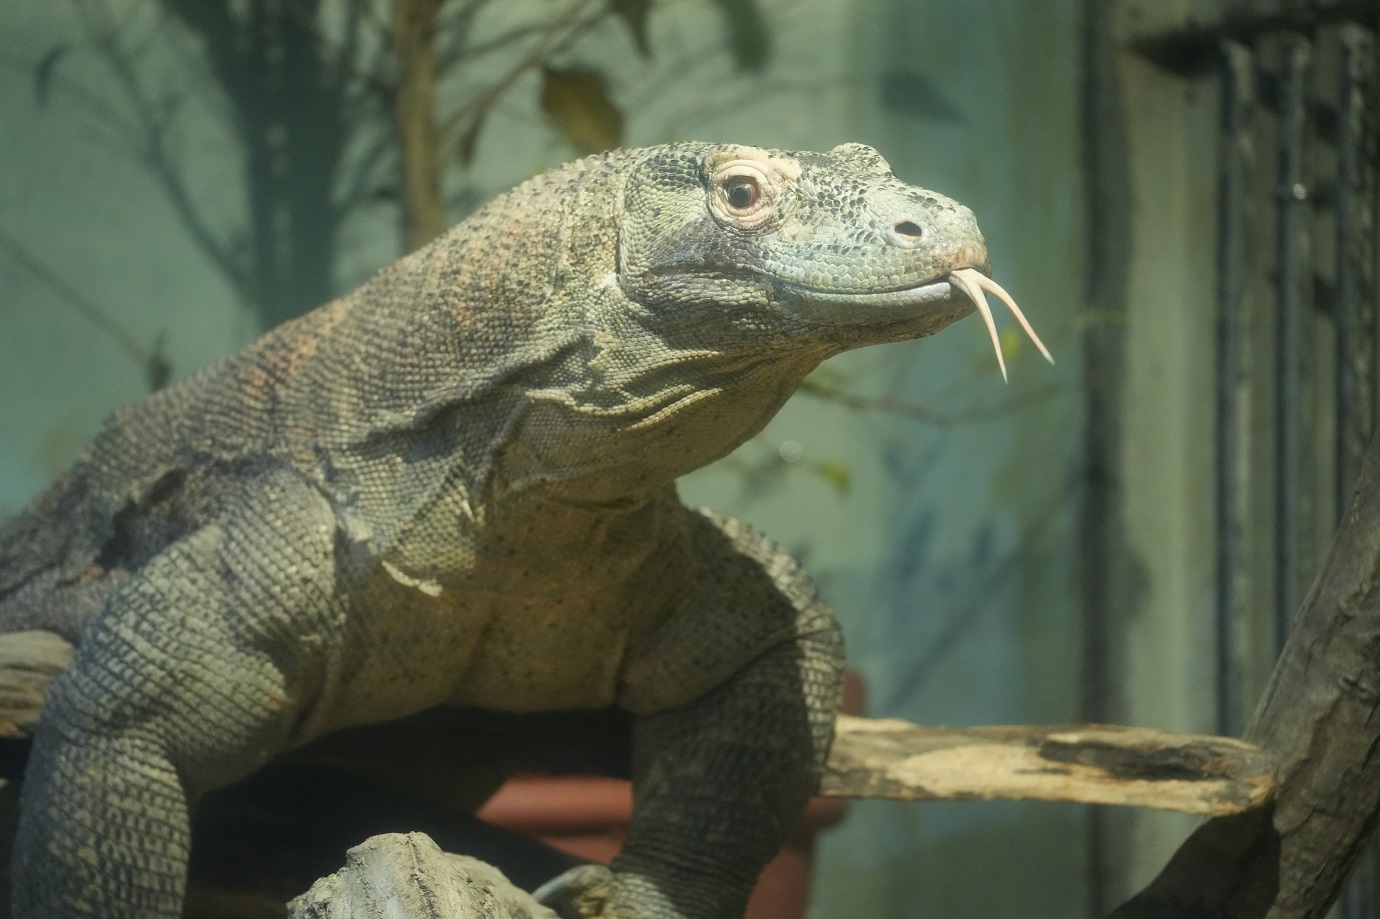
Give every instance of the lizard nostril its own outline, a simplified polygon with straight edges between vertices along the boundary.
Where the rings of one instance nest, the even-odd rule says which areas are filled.
[[[900,235],[918,240],[924,236],[924,230],[920,225],[910,220],[903,220],[896,223],[893,230]]]

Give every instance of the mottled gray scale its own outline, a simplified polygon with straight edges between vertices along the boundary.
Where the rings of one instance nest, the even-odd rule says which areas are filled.
[[[279,752],[333,730],[453,703],[511,712],[620,706],[635,714],[635,815],[608,900],[576,888],[566,901],[581,915],[689,919],[740,915],[755,876],[783,842],[816,784],[829,745],[844,657],[838,626],[803,572],[778,546],[737,521],[684,508],[674,481],[756,435],[819,362],[848,348],[932,334],[973,309],[947,279],[951,271],[986,268],[986,250],[970,213],[939,195],[901,184],[872,149],[850,144],[821,155],[691,142],[594,156],[529,180],[355,291],[271,332],[239,353],[113,415],[76,465],[0,532],[0,629],[54,628],[80,642],[46,704],[23,789],[12,910],[17,917],[177,917],[185,884],[189,804],[203,791],[250,773]]]

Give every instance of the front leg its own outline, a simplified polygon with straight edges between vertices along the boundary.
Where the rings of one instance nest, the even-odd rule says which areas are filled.
[[[742,673],[706,697],[674,711],[640,720],[634,731],[634,813],[628,839],[612,867],[620,878],[613,913],[652,917],[742,917],[749,894],[766,863],[774,857],[793,830],[817,784],[832,731],[838,681],[829,666],[812,666],[801,646],[777,648],[750,664]],[[818,726],[827,713],[827,728]]]
[[[303,647],[318,645],[339,628],[334,588],[334,518],[323,500],[295,480],[281,486],[270,481],[246,487],[233,511],[167,547],[121,587],[83,637],[74,659],[54,685],[45,702],[21,793],[21,811],[14,852],[12,912],[15,919],[174,919],[181,915],[190,842],[189,797],[244,775],[283,748],[307,698],[312,662]]]
[[[843,643],[837,622],[804,573],[783,550],[736,520],[691,514],[688,526],[697,567],[695,592],[685,607],[636,649],[627,669],[628,689],[626,703],[640,715],[634,730],[634,812],[627,840],[613,865],[614,879],[600,913],[644,919],[723,919],[741,916],[757,876],[790,835],[817,785],[832,737],[843,671]]]

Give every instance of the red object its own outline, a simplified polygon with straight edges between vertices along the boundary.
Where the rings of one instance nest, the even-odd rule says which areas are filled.
[[[550,846],[589,861],[607,863],[616,855],[625,835],[632,811],[632,793],[629,781],[602,777],[570,776],[557,777],[525,774],[512,777],[478,810],[478,817],[498,826],[537,837]],[[796,833],[764,871],[750,899],[744,919],[803,919],[808,901],[815,835],[843,819],[848,804],[839,798],[813,798]],[[859,715],[864,709],[865,688],[860,677],[850,670],[845,677],[842,711]]]

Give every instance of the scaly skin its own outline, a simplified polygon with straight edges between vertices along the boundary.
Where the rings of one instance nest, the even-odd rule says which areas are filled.
[[[0,629],[51,628],[80,643],[74,660],[48,696],[24,785],[12,900],[17,918],[178,916],[189,847],[188,806],[200,792],[247,775],[278,752],[337,728],[398,717],[447,702],[514,711],[621,705],[635,714],[635,814],[611,887],[583,913],[670,919],[740,916],[754,878],[783,841],[815,786],[830,741],[843,658],[838,626],[803,574],[779,548],[736,521],[685,509],[673,482],[754,436],[820,360],[850,348],[934,333],[973,308],[943,277],[954,268],[986,269],[986,252],[970,212],[944,197],[898,182],[875,150],[849,144],[823,155],[682,143],[587,158],[526,182],[351,294],[271,332],[237,355],[113,415],[77,464],[0,533]]]

